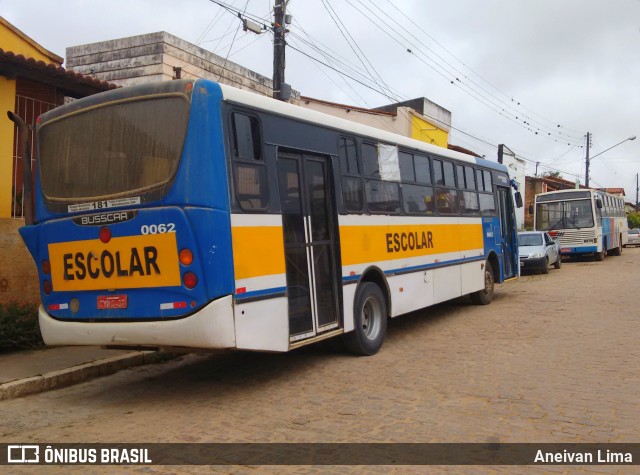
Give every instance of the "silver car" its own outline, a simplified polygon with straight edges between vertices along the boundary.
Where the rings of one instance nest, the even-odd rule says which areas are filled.
[[[561,265],[561,258],[558,243],[553,240],[547,232],[541,231],[526,231],[518,233],[518,241],[520,264],[521,271],[531,271],[538,270],[545,274],[548,273],[548,266],[553,265],[555,269],[560,269]]]
[[[631,246],[635,246],[640,245],[640,229],[629,229],[628,232],[628,239],[627,244],[624,245],[624,247]]]

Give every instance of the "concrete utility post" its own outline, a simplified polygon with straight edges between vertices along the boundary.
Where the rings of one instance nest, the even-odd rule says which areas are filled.
[[[587,135],[586,161],[585,185],[588,189],[589,181],[589,169],[590,161],[608,151],[628,141],[632,141],[636,139],[636,136],[632,136],[623,140],[589,158],[589,149],[590,135],[588,132]]]
[[[285,24],[285,18],[286,0],[275,0],[274,11],[274,50],[273,73],[273,97],[279,100],[283,100],[282,87],[285,81],[285,33],[286,29]]]
[[[586,160],[585,181],[585,187],[589,189],[589,172],[590,160],[589,156],[590,144],[590,134],[591,133],[587,132],[586,139]]]

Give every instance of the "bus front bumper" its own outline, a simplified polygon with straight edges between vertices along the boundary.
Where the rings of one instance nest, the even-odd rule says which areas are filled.
[[[584,246],[578,247],[560,246],[560,252],[562,255],[583,254],[597,253],[598,251],[597,246]]]

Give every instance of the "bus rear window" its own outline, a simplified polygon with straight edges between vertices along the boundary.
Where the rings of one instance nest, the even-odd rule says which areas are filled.
[[[38,132],[39,166],[43,193],[47,199],[55,201],[74,201],[100,197],[141,193],[167,184],[175,176],[185,138],[189,111],[189,100],[182,94],[142,100],[138,99],[109,104],[70,114],[43,124]]]

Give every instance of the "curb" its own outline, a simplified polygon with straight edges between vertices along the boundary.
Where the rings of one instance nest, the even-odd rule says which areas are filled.
[[[0,401],[69,386],[95,378],[112,374],[120,370],[152,362],[155,351],[137,351],[131,353],[102,359],[60,370],[50,372],[40,375],[0,384]]]

